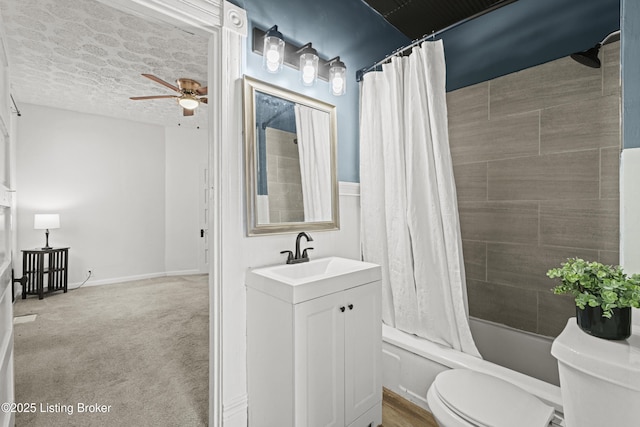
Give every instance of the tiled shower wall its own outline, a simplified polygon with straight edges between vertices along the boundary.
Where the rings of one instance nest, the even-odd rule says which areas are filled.
[[[602,68],[594,69],[579,64],[568,57],[449,93],[448,102],[450,141],[458,198],[470,311],[472,316],[547,336],[556,337],[576,310],[572,298],[554,295],[550,290],[555,283],[546,276],[546,271],[575,256],[610,264],[618,264],[619,226],[619,154],[621,149],[620,114],[619,41],[603,47],[600,53]]]
[[[304,210],[298,147],[295,141],[297,134],[268,127],[266,131],[267,163],[267,182],[269,206],[269,218],[271,223],[304,222]]]

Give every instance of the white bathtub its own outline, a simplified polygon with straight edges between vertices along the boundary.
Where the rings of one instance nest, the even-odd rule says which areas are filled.
[[[445,370],[455,368],[462,368],[474,370],[492,375],[517,385],[555,408],[560,421],[562,417],[562,403],[560,390],[558,386],[504,367],[486,360],[480,359],[403,332],[383,324],[383,386],[411,401],[429,411],[426,397],[427,391],[437,374]],[[477,320],[472,319],[472,331],[477,330],[478,324],[474,325]],[[485,329],[494,325],[480,321]],[[487,330],[480,330],[481,335]],[[483,346],[478,345],[479,349]]]

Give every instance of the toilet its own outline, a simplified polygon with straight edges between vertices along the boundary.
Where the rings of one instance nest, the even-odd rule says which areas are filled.
[[[464,369],[451,369],[438,374],[427,393],[427,400],[430,410],[440,427],[545,427],[550,426],[555,412],[553,407],[547,405],[534,396],[528,393],[519,387],[500,379],[480,372]]]
[[[551,353],[558,361],[564,420],[563,424],[554,424],[561,421],[555,416],[554,409],[521,388],[503,380],[483,373],[466,369],[451,369],[438,374],[427,393],[427,400],[430,410],[440,427],[543,427],[559,425],[566,427],[599,427],[603,426],[634,427],[640,425],[640,328],[634,326],[632,334],[627,340],[611,341],[590,336],[579,328],[575,318],[570,318],[563,332],[553,341]]]
[[[640,329],[634,325],[631,336],[627,340],[612,341],[591,336],[581,330],[577,324],[576,318],[570,318],[562,333],[553,342],[551,353],[558,361],[559,374],[565,422],[566,427],[600,426],[633,427],[640,426]]]

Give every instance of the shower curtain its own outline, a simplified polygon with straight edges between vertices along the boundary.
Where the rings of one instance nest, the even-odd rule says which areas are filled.
[[[414,47],[411,56],[393,58],[391,62],[382,66],[382,72],[371,72],[365,75],[361,87],[360,163],[362,247],[364,259],[381,265],[383,274],[383,321],[391,326],[458,350],[480,357],[469,328],[462,247],[452,163],[449,148],[445,85],[446,71],[442,41],[424,42],[420,47]]]
[[[330,221],[332,217],[331,208],[331,167],[330,162],[331,156],[330,151],[331,147],[330,138],[330,118],[328,113],[300,104],[295,104],[295,117],[297,133],[299,158],[301,177],[304,213],[304,222]]]

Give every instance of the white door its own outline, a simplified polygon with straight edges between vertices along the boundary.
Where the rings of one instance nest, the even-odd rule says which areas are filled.
[[[8,63],[4,48],[4,41],[0,31],[0,403],[7,404],[14,403],[14,367],[13,332],[12,269],[12,220],[13,206],[10,188],[13,184],[15,157],[12,153],[14,149],[14,124],[15,117],[9,111],[9,96]],[[0,414],[0,427],[6,427],[15,425],[15,412],[2,410]]]
[[[209,185],[208,165],[202,164],[200,165],[199,182],[199,222],[200,228],[199,232],[198,257],[198,269],[201,274],[205,274],[209,272],[209,251],[208,220]]]
[[[381,358],[382,353],[381,322],[381,289],[379,281],[344,291],[344,301],[347,308],[345,322],[345,425],[349,425],[382,399]]]
[[[294,339],[295,365],[294,369],[295,427],[344,427],[344,327],[346,308],[342,303],[342,292],[308,301],[295,305],[294,312],[295,326]]]

